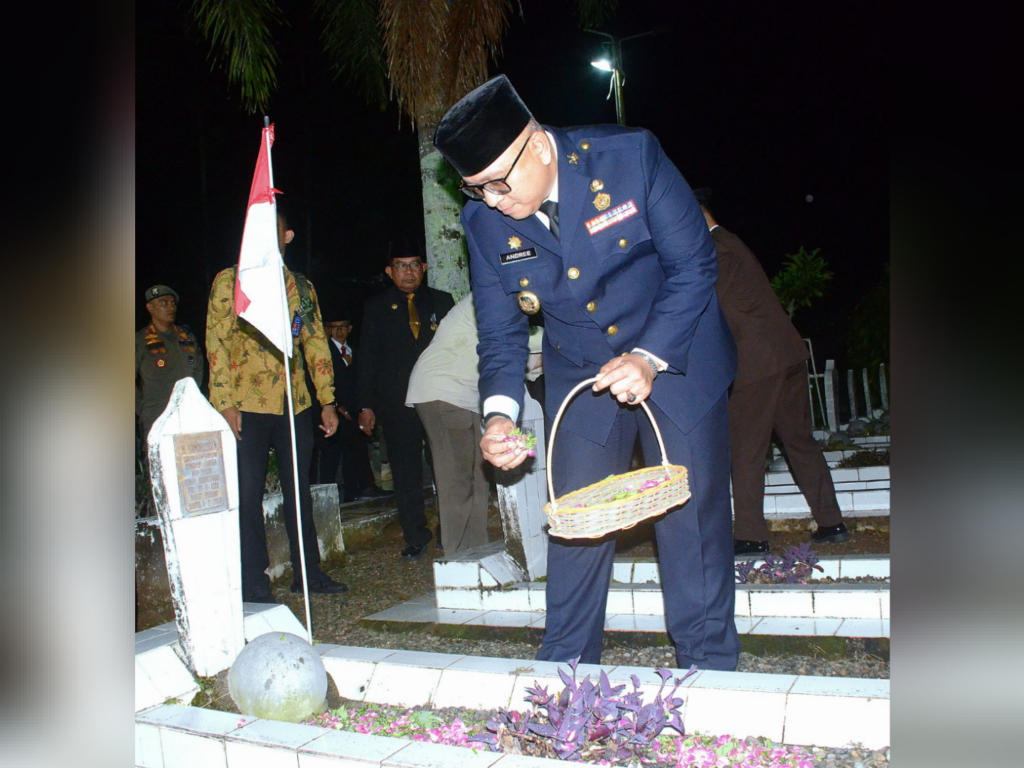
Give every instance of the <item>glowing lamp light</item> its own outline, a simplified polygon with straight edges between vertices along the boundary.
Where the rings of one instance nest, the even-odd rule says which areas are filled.
[[[610,61],[606,59],[599,60],[590,62],[592,66],[600,70],[610,72],[614,71],[612,65]]]

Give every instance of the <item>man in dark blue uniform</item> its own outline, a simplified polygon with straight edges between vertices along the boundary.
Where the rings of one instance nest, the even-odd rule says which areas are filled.
[[[463,210],[479,329],[480,387],[486,426],[481,446],[484,457],[500,469],[512,469],[527,458],[502,442],[521,412],[528,336],[527,313],[545,313],[544,362],[548,416],[552,417],[570,389],[584,379],[600,376],[592,391],[579,394],[563,416],[553,470],[558,496],[627,470],[638,432],[648,465],[661,461],[653,430],[638,404],[646,399],[662,430],[670,461],[689,469],[692,499],[656,521],[667,629],[676,648],[677,666],[733,670],[740,650],[734,619],[734,584],[726,393],[735,371],[735,348],[715,297],[716,257],[701,211],[688,185],[649,131],[611,126],[591,126],[562,130],[539,125],[503,75],[482,85],[455,104],[441,120],[433,142],[463,178],[462,189],[472,199]],[[538,660],[599,662],[615,542],[612,536],[597,540],[549,539],[546,629]]]

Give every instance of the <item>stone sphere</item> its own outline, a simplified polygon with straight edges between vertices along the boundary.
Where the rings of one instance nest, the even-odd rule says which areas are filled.
[[[290,633],[271,632],[258,636],[243,649],[229,671],[228,679],[230,695],[241,713],[261,718],[291,722],[299,722],[325,710],[327,689],[327,673],[319,654],[306,640]]]

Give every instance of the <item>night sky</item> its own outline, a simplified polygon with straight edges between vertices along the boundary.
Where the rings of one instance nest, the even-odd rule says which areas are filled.
[[[623,44],[626,123],[651,129],[692,187],[711,186],[718,221],[741,237],[760,259],[771,278],[787,253],[819,247],[836,274],[828,299],[795,315],[799,330],[812,338],[819,367],[831,356],[843,367],[846,331],[856,301],[881,280],[889,255],[889,22],[886,2],[633,2],[622,0],[617,16],[602,28],[621,37],[668,26],[665,32]],[[236,261],[250,183],[260,139],[262,116],[246,114],[222,70],[211,70],[206,47],[189,24],[186,3],[137,5],[136,247],[137,327],[149,321],[140,295],[150,284],[167,283],[182,295],[179,319],[204,336],[206,300],[213,275]],[[389,239],[423,232],[416,137],[392,104],[384,113],[368,106],[351,86],[332,77],[320,49],[318,30],[304,3],[281,3],[289,25],[280,31],[279,87],[268,110],[275,127],[274,182],[297,238],[285,254],[288,265],[313,279],[324,306],[348,305],[358,323],[362,298],[379,287]],[[503,53],[490,72],[506,74],[540,122],[561,126],[615,122],[614,100],[606,100],[609,75],[589,66],[600,55],[602,38],[579,29],[574,2],[523,0],[506,36]]]

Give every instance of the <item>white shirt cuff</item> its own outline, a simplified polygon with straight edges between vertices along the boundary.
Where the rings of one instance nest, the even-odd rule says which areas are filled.
[[[668,367],[668,364],[658,357],[652,353],[644,349],[640,348],[635,348],[631,351],[638,351],[643,352],[653,358],[657,366],[657,370],[660,372],[666,371]]]
[[[508,415],[513,422],[517,422],[520,409],[518,403],[513,399],[507,396],[499,395],[487,397],[483,404],[483,415],[493,412],[500,412]]]

